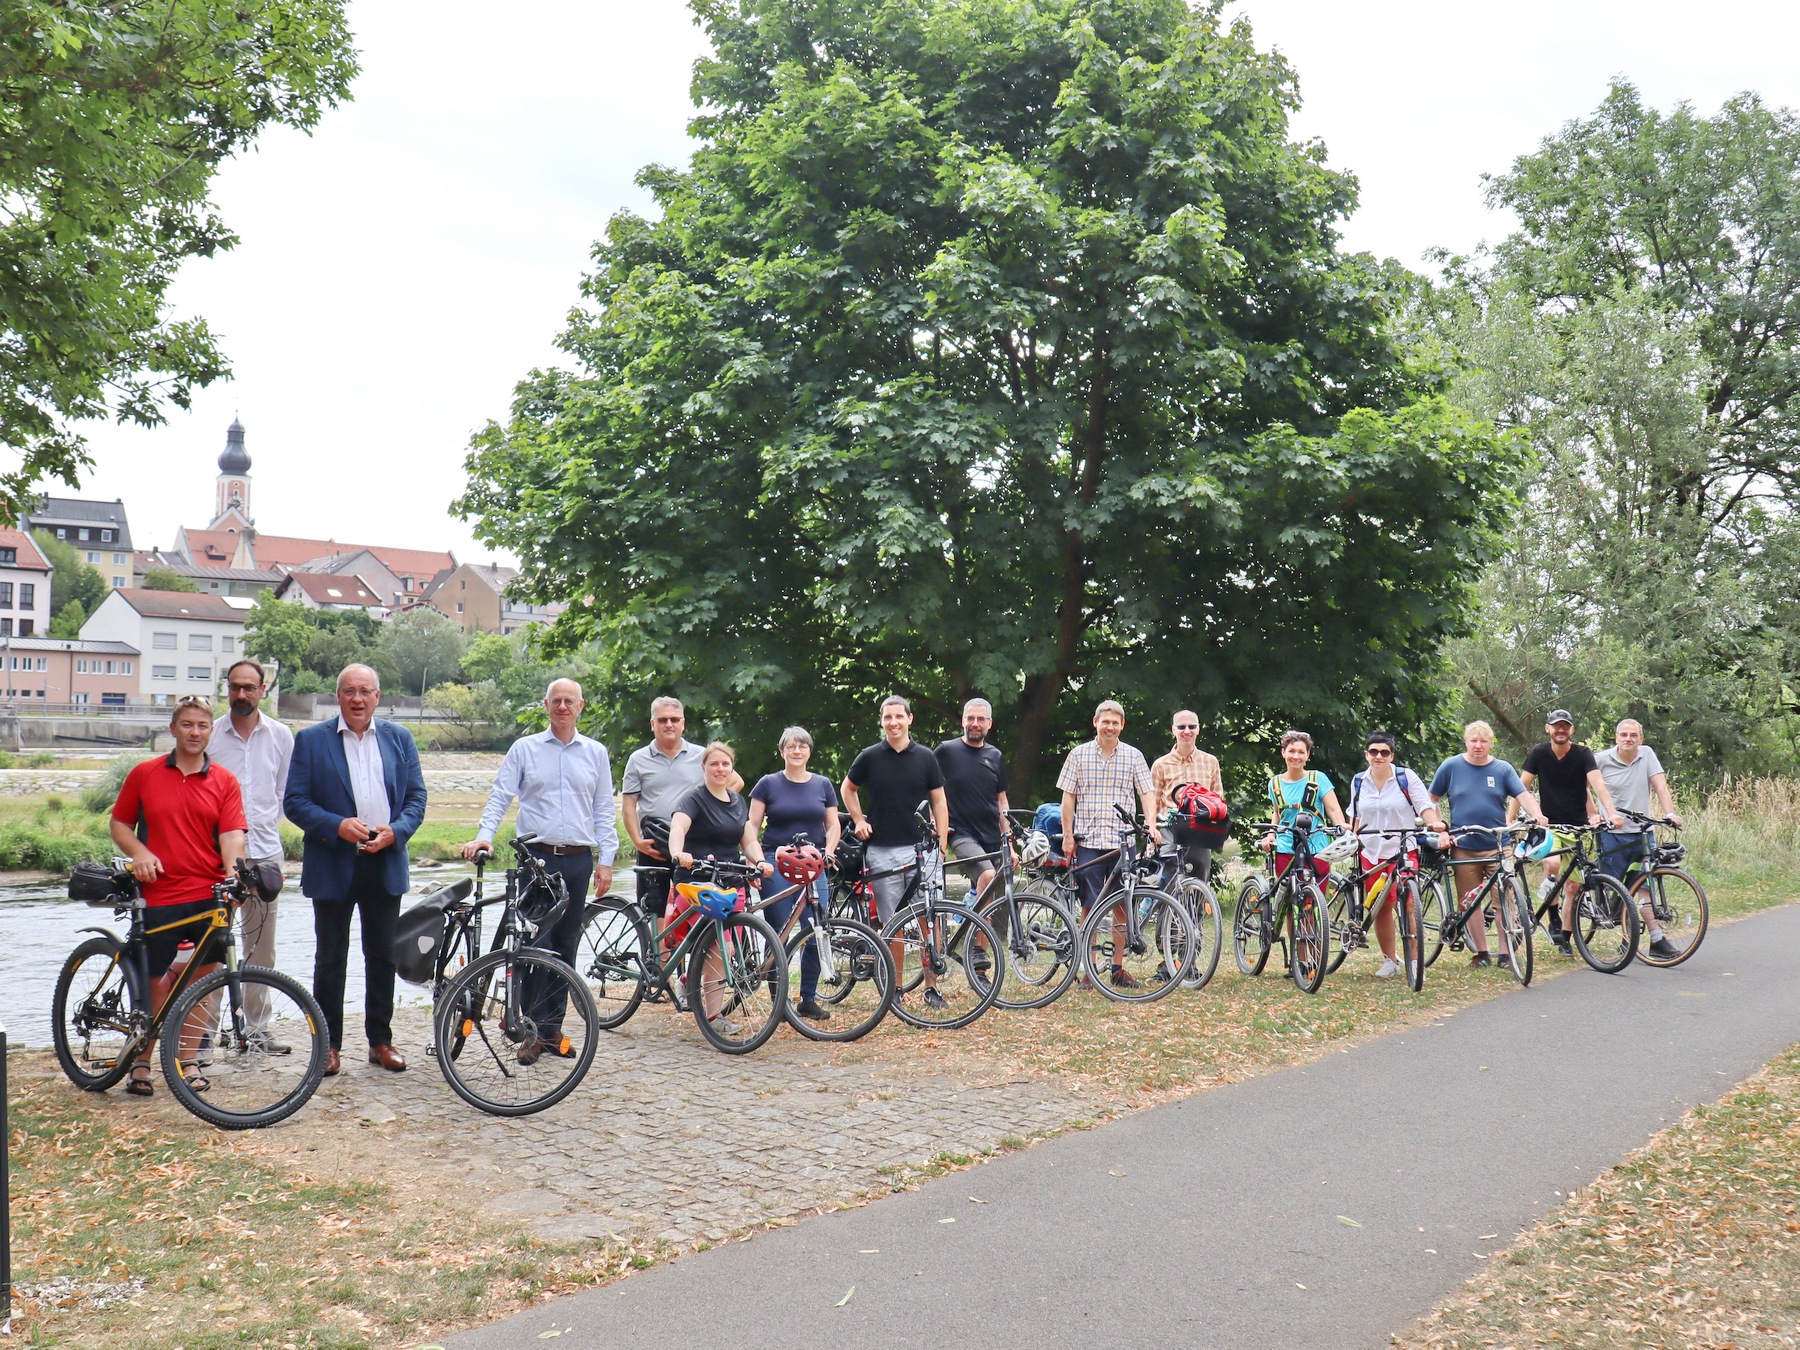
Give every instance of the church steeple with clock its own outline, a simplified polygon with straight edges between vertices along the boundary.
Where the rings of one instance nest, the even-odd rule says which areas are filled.
[[[226,446],[218,458],[219,475],[217,482],[215,515],[207,528],[211,530],[248,531],[254,527],[250,512],[250,461],[245,444],[245,430],[235,418],[228,429]]]

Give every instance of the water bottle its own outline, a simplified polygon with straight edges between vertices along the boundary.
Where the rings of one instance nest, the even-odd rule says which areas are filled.
[[[194,943],[190,941],[182,941],[178,945],[175,955],[168,972],[171,978],[178,977],[191,961],[194,955],[196,948]]]
[[[1390,874],[1384,873],[1376,877],[1368,892],[1364,908],[1372,911],[1387,887]]]
[[[1556,889],[1556,883],[1554,878],[1546,878],[1539,886],[1537,890],[1537,896],[1540,901],[1549,899]]]

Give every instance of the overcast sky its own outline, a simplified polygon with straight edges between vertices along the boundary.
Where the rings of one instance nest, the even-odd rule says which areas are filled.
[[[685,161],[688,70],[702,43],[685,6],[672,0],[546,0],[519,12],[449,0],[361,0],[349,9],[363,65],[353,102],[328,115],[311,138],[277,130],[219,176],[215,198],[242,242],[231,254],[190,264],[172,294],[178,313],[205,316],[222,338],[236,377],[199,394],[192,411],[153,431],[96,426],[83,494],[126,500],[137,545],[170,545],[176,525],[207,523],[225,428],[236,414],[247,428],[257,526],[268,532],[453,550],[464,561],[490,557],[447,506],[462,488],[467,437],[487,421],[505,417],[513,384],[532,367],[549,363],[595,239],[615,210],[648,206],[631,179],[642,164]],[[1505,234],[1506,222],[1483,209],[1480,182],[1569,120],[1592,112],[1615,74],[1631,79],[1660,108],[1682,99],[1709,113],[1733,92],[1754,88],[1775,104],[1800,105],[1800,7],[1767,0],[1715,0],[1704,7],[1591,0],[1448,5],[1439,0],[1241,0],[1261,45],[1279,47],[1298,70],[1304,104],[1295,132],[1327,143],[1333,164],[1360,176],[1363,205],[1345,227],[1346,244],[1416,265],[1433,245],[1464,251]]]

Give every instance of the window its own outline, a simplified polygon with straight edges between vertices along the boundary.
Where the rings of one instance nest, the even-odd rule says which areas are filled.
[[[127,696],[123,693],[102,693],[101,702],[103,706],[121,706],[127,704]]]
[[[464,603],[459,600],[456,604],[456,612],[459,616],[464,613]]]
[[[84,674],[88,673],[88,661],[82,658],[78,658],[75,663],[75,673],[80,674]]]
[[[464,579],[459,581],[459,590],[466,591],[466,579]]]
[[[113,555],[113,562],[115,566],[126,566],[129,562],[129,558],[128,554],[115,552]]]
[[[190,633],[188,641],[188,650],[193,651],[202,651],[211,652],[213,648],[212,634],[200,633]]]
[[[114,668],[114,662],[110,660],[105,662],[105,669],[104,673],[109,674],[115,673]],[[94,661],[94,671],[98,674],[100,667],[100,662]]]
[[[176,667],[172,665],[157,665],[152,667],[151,675],[153,680],[174,680],[176,676]]]
[[[210,668],[205,666],[191,666],[187,668],[188,681],[209,681],[212,677],[212,672]]]
[[[90,541],[91,533],[90,529],[84,527],[79,529],[78,535],[79,541]],[[90,562],[92,560],[90,555]]]
[[[35,669],[40,672],[47,672],[47,658],[40,657],[35,659]]]
[[[120,576],[114,576],[112,579],[112,587],[116,589],[123,588],[126,583],[126,579]]]
[[[68,529],[65,527],[57,527],[55,532],[57,540],[67,540],[68,536]]]
[[[72,695],[71,701],[75,706],[86,706],[89,702],[89,694],[85,692],[77,692]]]
[[[409,576],[402,578],[403,588],[406,592],[412,592],[414,589],[414,578]]]
[[[225,654],[230,654],[234,652],[234,638],[231,636],[222,636],[220,642],[220,651]]]
[[[97,565],[100,561],[100,553],[96,551],[91,551],[86,554],[86,561],[91,565]]]
[[[19,583],[19,607],[23,609],[31,609],[35,607],[35,583]]]
[[[0,608],[13,608],[13,582],[0,582]]]
[[[18,637],[29,637],[33,635],[34,631],[34,619],[25,618],[19,621]]]
[[[17,552],[16,548],[0,548],[0,564],[12,564],[16,563],[17,557]]]
[[[102,542],[114,542],[116,537],[114,529],[102,529],[100,532],[100,538]]]
[[[0,636],[8,636],[12,635],[13,629],[13,620],[9,617],[5,618],[0,618]]]
[[[133,673],[134,663],[130,660],[124,660],[119,662],[119,673],[125,675],[129,675]]]
[[[152,636],[153,640],[153,648],[157,650],[175,650],[178,645],[178,635],[173,632],[154,632]]]

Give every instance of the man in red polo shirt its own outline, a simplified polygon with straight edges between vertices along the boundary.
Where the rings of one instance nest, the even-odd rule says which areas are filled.
[[[244,853],[247,827],[238,780],[228,771],[211,763],[207,750],[215,716],[208,700],[189,696],[176,703],[170,725],[176,747],[168,756],[139,763],[126,777],[113,808],[110,827],[113,844],[129,859],[147,905],[146,928],[163,930],[146,936],[148,970],[153,982],[153,1004],[161,1005],[172,982],[166,976],[182,941],[197,940],[203,929],[182,923],[215,910],[211,887],[229,875]],[[152,1092],[148,1049],[133,1067],[126,1091],[146,1097]]]

